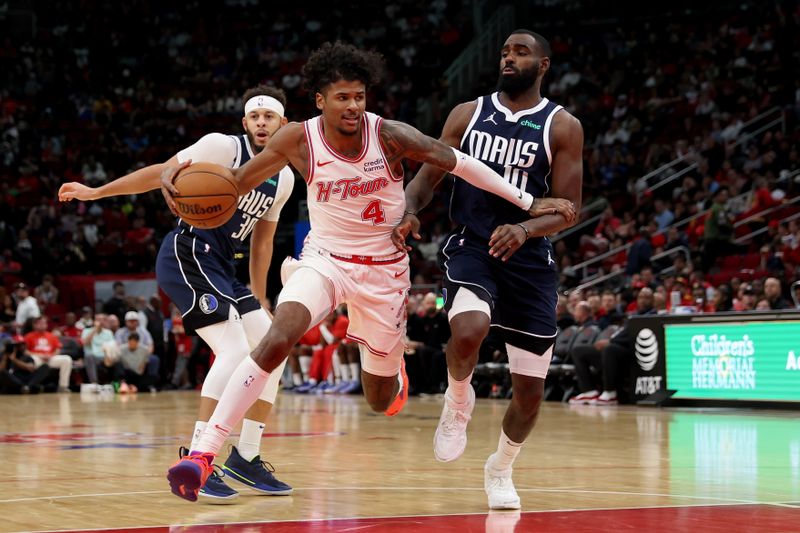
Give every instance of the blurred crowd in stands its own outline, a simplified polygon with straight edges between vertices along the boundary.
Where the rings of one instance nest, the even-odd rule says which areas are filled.
[[[204,16],[195,2],[178,7],[141,0],[118,5],[91,2],[81,11],[63,1],[35,11],[36,32],[19,23],[0,40],[0,314],[6,348],[0,372],[27,377],[25,384],[2,382],[13,391],[112,382],[140,387],[196,387],[213,353],[183,332],[181,322],[157,299],[134,301],[121,294],[114,305],[45,312],[59,301],[58,274],[151,273],[160,239],[175,224],[158,193],[86,203],[58,204],[55,191],[66,180],[98,185],[168,157],[210,131],[238,132],[241,92],[260,82],[273,83],[289,93],[288,118],[302,121],[316,112],[300,85],[299,67],[321,42],[338,38],[381,51],[387,59],[388,80],[370,94],[369,110],[414,124],[418,99],[439,99],[445,69],[482,26],[467,4],[453,1],[393,0],[387,3],[332,7],[319,15],[288,5],[276,12],[256,2],[226,1],[213,18]],[[535,20],[517,20],[550,38],[554,57],[541,91],[581,119],[585,132],[584,210],[578,230],[553,237],[565,297],[559,304],[559,326],[590,320],[602,328],[622,324],[644,289],[651,291],[653,312],[743,311],[797,307],[793,284],[800,276],[800,78],[800,2],[725,2],[636,8],[619,20],[599,1],[534,3],[521,13],[536,13]],[[443,185],[422,215],[423,238],[412,249],[412,279],[417,288],[410,300],[407,360],[416,392],[439,392],[446,378],[443,347],[450,333],[435,296],[442,276],[435,261],[438,247],[452,227],[448,219],[449,185]],[[340,310],[298,347],[286,376],[288,388],[349,393],[358,389],[357,354],[340,335],[347,310]],[[297,187],[280,225],[287,243],[298,216],[303,187]],[[497,74],[490,71],[464,100],[493,90]],[[495,347],[489,338],[481,358],[484,363],[502,362],[502,343]],[[72,359],[71,381],[64,385],[65,359]],[[277,253],[292,252],[291,244],[277,245]],[[311,370],[316,351],[325,355]],[[450,109],[433,109],[437,116],[446,116]],[[280,288],[271,277],[270,296]],[[142,31],[130,30],[133,19]]]

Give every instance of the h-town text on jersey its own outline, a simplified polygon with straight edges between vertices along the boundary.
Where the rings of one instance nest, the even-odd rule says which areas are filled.
[[[317,182],[317,202],[329,202],[331,194],[338,195],[340,200],[345,200],[365,195],[369,195],[379,191],[389,185],[389,180],[385,177],[380,177],[369,180],[359,177],[353,178],[345,178],[334,181],[321,181]]]

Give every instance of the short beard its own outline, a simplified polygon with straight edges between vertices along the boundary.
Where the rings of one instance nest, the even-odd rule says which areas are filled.
[[[263,150],[265,146],[258,145],[256,142],[255,135],[248,130],[246,130],[246,134],[248,138],[249,142],[254,154],[258,154]]]
[[[497,87],[499,91],[504,92],[512,96],[517,96],[531,89],[535,86],[537,79],[537,75],[539,68],[538,61],[531,69],[525,70],[520,70],[518,74],[511,76],[504,76],[501,71],[498,81]]]

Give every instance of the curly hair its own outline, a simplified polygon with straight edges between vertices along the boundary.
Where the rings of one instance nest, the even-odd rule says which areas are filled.
[[[287,97],[285,93],[282,89],[262,84],[246,90],[242,97],[242,107],[243,109],[248,100],[256,96],[262,95],[274,98],[286,108],[287,104]]]
[[[327,42],[311,54],[307,62],[302,68],[303,82],[303,87],[310,92],[312,97],[326,86],[339,80],[358,81],[363,82],[367,89],[380,82],[383,76],[385,66],[383,57],[379,52],[361,50],[352,45],[337,41],[333,43]]]

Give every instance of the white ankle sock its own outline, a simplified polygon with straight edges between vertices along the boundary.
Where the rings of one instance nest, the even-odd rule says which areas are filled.
[[[350,366],[351,380],[360,383],[360,374],[359,363],[355,362],[353,362],[348,364],[349,368]]]
[[[350,381],[350,369],[348,365],[349,364],[340,364],[339,369],[341,380],[342,381]]]
[[[270,374],[259,367],[249,355],[238,366],[234,371],[200,440],[197,447],[198,451],[207,452],[218,454],[232,428],[241,420],[247,410],[259,397],[268,379]]]
[[[255,457],[259,455],[260,449],[260,444],[265,424],[261,422],[245,418],[242,424],[242,428],[237,448],[241,457],[248,461],[252,461]]]
[[[496,453],[493,454],[493,459],[490,464],[490,468],[496,471],[502,471],[510,469],[513,463],[520,451],[523,443],[517,443],[508,438],[508,437],[502,429]]]
[[[448,385],[447,394],[453,402],[460,404],[466,403],[469,399],[469,389],[473,373],[471,372],[467,377],[460,381],[455,379],[448,370]]]
[[[202,435],[205,430],[208,423],[204,421],[200,421],[196,421],[189,450],[192,451],[196,449]]]
[[[298,386],[302,384],[303,383],[302,376],[302,375],[298,373],[294,373],[292,376],[292,382],[294,386]]]

